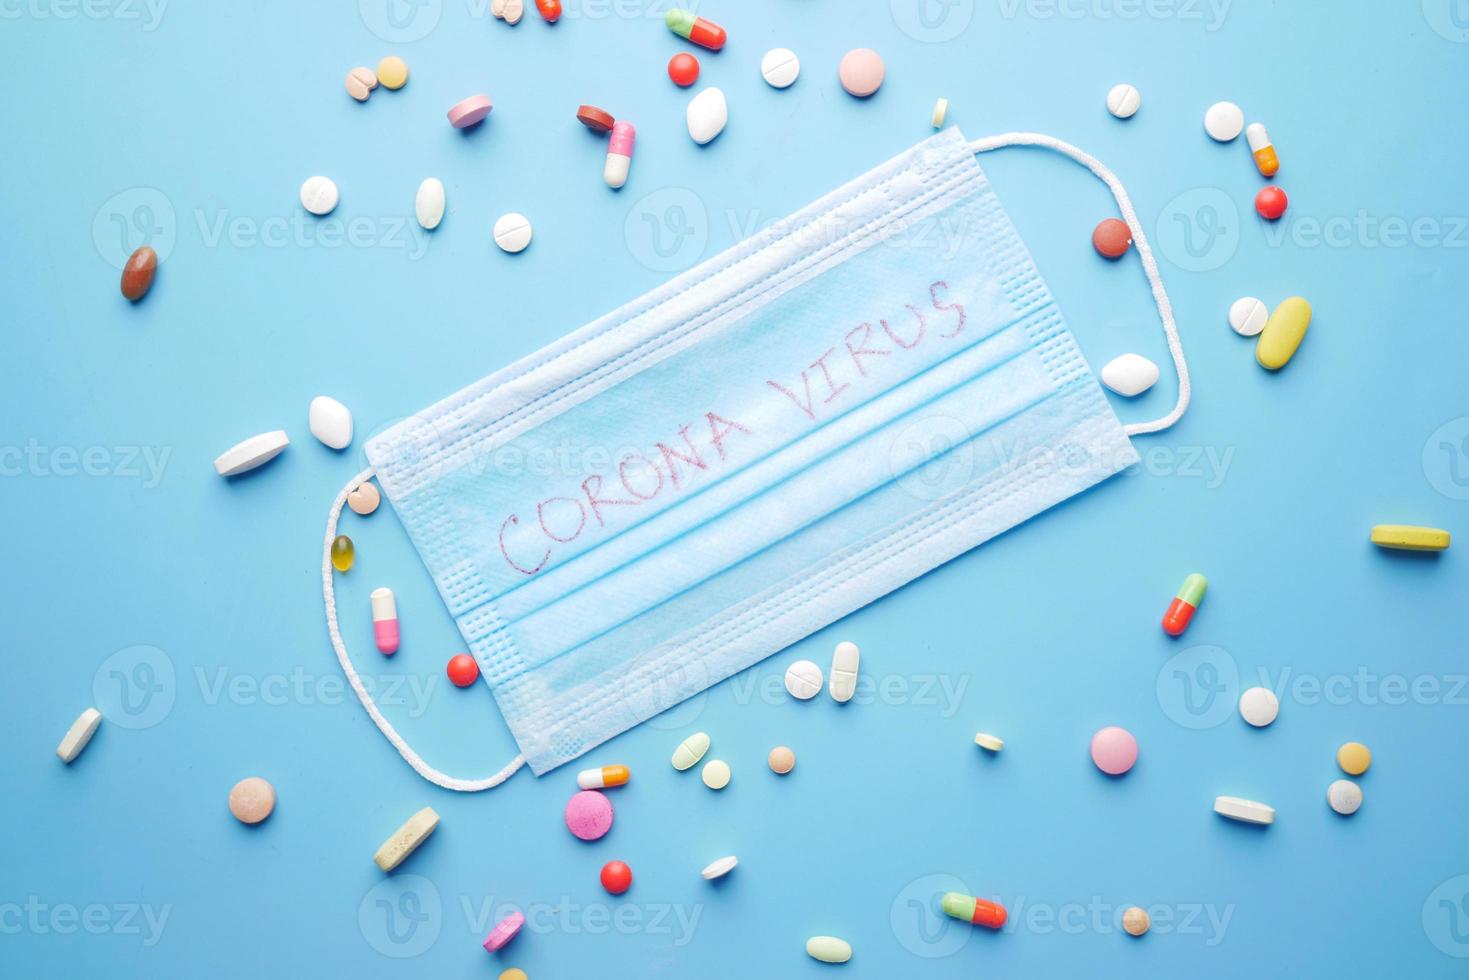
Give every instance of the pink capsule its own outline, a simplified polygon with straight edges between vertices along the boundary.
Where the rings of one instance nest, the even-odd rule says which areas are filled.
[[[371,593],[370,598],[375,640],[378,648],[384,655],[390,655],[396,652],[399,646],[399,623],[394,593],[389,588],[378,588]]]
[[[604,179],[608,186],[615,189],[621,188],[627,182],[636,134],[634,126],[630,123],[619,120],[614,125],[611,132],[604,170]]]

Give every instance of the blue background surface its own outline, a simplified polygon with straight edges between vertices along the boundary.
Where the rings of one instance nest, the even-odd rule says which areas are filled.
[[[1463,93],[1469,80],[1469,12],[1444,2],[1306,4],[1011,0],[842,4],[829,0],[704,4],[732,39],[702,74],[730,96],[731,125],[706,149],[691,143],[663,63],[682,49],[650,0],[571,0],[561,24],[496,22],[479,0],[323,4],[6,0],[0,30],[6,73],[0,502],[7,517],[0,888],[0,971],[11,976],[491,976],[516,965],[532,976],[823,976],[801,945],[822,932],[854,942],[848,976],[1461,976],[1469,966],[1469,783],[1461,758],[1469,701],[1463,556],[1380,553],[1366,542],[1370,524],[1403,521],[1466,530],[1469,502]],[[1145,463],[612,742],[587,760],[632,765],[609,838],[581,845],[560,822],[576,766],[471,797],[432,788],[401,762],[343,686],[322,625],[318,568],[322,519],[370,433],[573,329],[922,139],[937,95],[969,136],[1026,128],[1069,138],[1114,166],[1154,235],[1195,378],[1195,405],[1172,432],[1139,440]],[[441,669],[461,642],[391,510],[343,521],[360,554],[338,593],[348,611],[390,575],[404,616],[405,648],[391,661],[372,652],[367,615],[347,617],[346,634],[396,725],[439,767],[471,776],[499,766],[515,749],[485,689],[454,690]],[[1129,349],[1167,363],[1137,259],[1103,263],[1087,240],[1111,200],[1081,168],[1040,151],[1007,151],[982,160],[1094,367]],[[1271,128],[1293,205],[1282,223],[1264,226],[1249,203],[1260,183],[1243,142],[1217,146],[1200,131],[1204,108],[1227,97]],[[1317,318],[1296,362],[1272,376],[1223,320],[1232,299],[1310,297]],[[825,663],[839,638],[862,644],[864,684],[854,704],[791,701],[779,677],[797,656]],[[630,183],[618,194],[600,183],[604,146],[571,118],[585,100],[635,120],[640,135]],[[1351,738],[1374,749],[1361,812],[1342,820],[1324,805],[1336,745]],[[220,481],[209,462],[237,439],[283,426],[294,444],[256,476]],[[392,877],[370,862],[380,841],[425,804],[444,817],[439,832]],[[950,887],[1003,900],[1012,926],[995,935],[936,917],[931,902]],[[666,761],[692,730],[708,730],[735,779],[718,795]],[[392,52],[412,66],[408,87],[354,104],[341,89],[346,70]],[[1143,752],[1132,774],[1110,781],[1089,764],[1087,738],[1107,723],[1135,731]],[[863,44],[884,53],[889,79],[872,100],[851,100],[834,81],[840,54]],[[324,392],[355,410],[358,440],[340,455],[311,440],[305,407]],[[1197,569],[1214,584],[1187,637],[1169,641],[1156,622],[1184,574]],[[253,830],[228,816],[228,788],[246,774],[264,774],[279,790],[277,813]],[[146,240],[165,256],[154,292],[134,308],[117,295],[117,264]],[[91,703],[109,718],[78,763],[63,767],[51,751],[75,715]],[[1256,732],[1232,711],[1239,690],[1259,682],[1281,689],[1280,721]],[[432,236],[412,224],[413,190],[429,174],[445,180],[451,212]],[[1263,832],[1214,817],[1218,793],[1268,800],[1281,817]],[[504,256],[488,240],[494,217],[514,209],[532,217],[537,238],[522,256]],[[316,172],[338,180],[343,204],[327,222],[301,213],[296,189]],[[446,107],[480,89],[497,102],[488,124],[465,136],[444,124]],[[765,86],[757,63],[775,45],[797,50],[804,74],[787,92]],[[493,958],[478,943],[510,905],[531,913],[528,931]],[[1102,109],[1108,87],[1126,79],[1143,91],[1142,112],[1122,123]],[[1126,422],[1163,414],[1176,393],[1168,367],[1157,390],[1118,410]],[[618,857],[638,876],[623,900],[601,891],[596,871]],[[1154,933],[1133,942],[1115,921],[1134,902],[1154,911]],[[763,758],[779,742],[797,749],[795,773],[775,778]],[[697,870],[732,852],[741,868],[714,887]],[[997,758],[971,745],[978,729],[1008,740]]]

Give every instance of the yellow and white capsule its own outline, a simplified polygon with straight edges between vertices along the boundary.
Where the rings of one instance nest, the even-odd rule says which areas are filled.
[[[630,770],[624,764],[584,770],[577,774],[577,783],[580,789],[585,790],[600,789],[625,785],[630,779]]]
[[[1246,130],[1247,140],[1258,170],[1265,177],[1273,177],[1279,170],[1279,159],[1264,125],[1253,122]]]

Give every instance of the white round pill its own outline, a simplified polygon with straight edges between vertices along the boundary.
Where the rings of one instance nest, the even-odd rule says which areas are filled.
[[[808,700],[814,697],[821,691],[823,684],[823,672],[817,664],[808,660],[800,660],[790,665],[786,672],[784,681],[787,691],[797,699]]]
[[[799,74],[800,68],[799,60],[792,50],[784,48],[776,48],[767,52],[762,59],[761,72],[765,81],[773,87],[779,89],[787,88],[795,82]]]
[[[1279,710],[1279,701],[1274,692],[1264,687],[1253,687],[1243,692],[1239,698],[1238,710],[1245,721],[1255,727],[1264,727],[1270,725],[1277,718]]]
[[[336,207],[339,201],[339,191],[337,185],[330,179],[324,176],[314,176],[307,179],[301,187],[299,196],[302,206],[310,213],[319,216],[330,214]]]
[[[1268,319],[1269,314],[1264,302],[1254,297],[1243,297],[1234,301],[1229,310],[1228,320],[1232,329],[1242,336],[1252,337],[1261,333]]]
[[[1244,128],[1244,115],[1239,106],[1230,102],[1218,102],[1209,107],[1204,118],[1204,127],[1211,138],[1219,142],[1229,142],[1237,138]]]
[[[532,237],[532,228],[528,219],[522,214],[511,212],[502,216],[494,223],[493,236],[497,245],[507,253],[519,253],[529,245]]]
[[[1107,98],[1107,110],[1116,117],[1122,119],[1130,118],[1140,109],[1140,94],[1137,88],[1132,85],[1123,83],[1115,86],[1109,91]]]
[[[1349,780],[1341,779],[1331,783],[1328,788],[1328,803],[1335,812],[1342,815],[1350,815],[1355,813],[1363,803],[1363,794],[1359,785]]]
[[[715,790],[721,790],[727,786],[731,777],[731,771],[729,765],[722,760],[716,759],[706,763],[701,772],[702,780],[708,788]]]

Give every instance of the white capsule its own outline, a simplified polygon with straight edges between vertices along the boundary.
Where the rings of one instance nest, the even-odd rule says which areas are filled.
[[[856,690],[860,658],[860,651],[857,645],[843,640],[834,650],[828,689],[832,698],[839,703],[845,703],[851,700]]]
[[[215,459],[214,466],[218,475],[226,477],[240,474],[254,469],[272,460],[289,445],[289,438],[284,430],[276,430],[251,437],[237,444]]]
[[[57,756],[65,763],[70,764],[86,747],[92,738],[103,717],[97,709],[89,706],[73,723],[61,741],[56,751]]]
[[[785,675],[785,687],[792,696],[801,700],[808,700],[815,697],[822,689],[823,677],[820,667],[810,660],[800,660],[790,665]]]
[[[1262,825],[1273,824],[1275,817],[1275,809],[1263,803],[1235,797],[1221,796],[1216,798],[1214,805],[1215,813],[1233,820]]]

